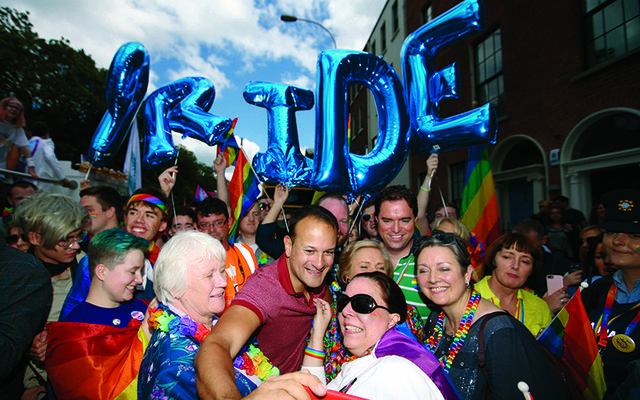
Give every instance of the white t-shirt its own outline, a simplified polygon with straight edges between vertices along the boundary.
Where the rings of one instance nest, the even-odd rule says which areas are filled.
[[[339,374],[326,386],[329,389],[338,391],[353,383],[346,393],[367,399],[378,400],[398,399],[407,400],[444,400],[443,396],[432,380],[417,366],[410,361],[399,356],[385,356],[377,359],[374,353],[344,364]],[[325,383],[324,367],[306,367],[302,367],[318,377],[321,381]]]
[[[0,122],[0,168],[6,168],[7,155],[11,149],[12,144],[14,144],[20,148],[28,145],[28,140],[23,129],[21,128],[16,128],[13,124],[2,122]]]

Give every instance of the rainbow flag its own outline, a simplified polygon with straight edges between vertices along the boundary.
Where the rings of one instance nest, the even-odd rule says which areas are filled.
[[[237,233],[240,218],[250,207],[260,194],[258,185],[259,181],[253,172],[250,164],[246,158],[242,150],[238,154],[233,175],[229,187],[230,203],[234,219],[233,224],[229,232],[229,240],[232,244]]]
[[[478,238],[488,246],[494,240],[500,236],[501,232],[497,200],[495,191],[487,145],[469,147],[469,156],[463,193],[461,209],[462,221],[470,230],[476,234]]]
[[[194,200],[197,201],[202,201],[208,197],[215,197],[215,193],[209,192],[205,190],[199,185],[198,185],[194,196]]]
[[[557,315],[543,332],[536,338],[540,343],[563,360],[571,372],[577,385],[585,400],[602,400],[606,391],[606,386],[601,358],[591,324],[581,298],[581,290],[578,290],[566,305]]]
[[[104,400],[111,399],[137,399],[137,377],[144,352],[149,340],[141,328],[141,323],[137,321],[126,328],[117,328],[104,325],[67,322],[55,322],[47,324],[49,334],[45,366],[49,380],[58,399],[87,398]]]
[[[224,143],[220,144],[217,149],[217,154],[220,154],[222,152],[226,160],[226,166],[229,167],[235,165],[238,155],[241,151],[233,134],[236,123],[238,118],[236,117],[233,121],[230,130],[223,135]]]

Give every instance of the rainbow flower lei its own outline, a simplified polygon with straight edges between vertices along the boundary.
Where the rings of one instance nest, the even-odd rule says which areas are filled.
[[[179,317],[168,309],[165,305],[159,304],[158,308],[149,309],[150,315],[149,320],[149,324],[153,329],[172,334],[178,334],[193,338],[200,344],[211,330],[201,323],[197,323],[186,315]],[[271,375],[280,375],[279,369],[271,363],[267,357],[255,346],[252,344],[247,348],[242,350],[236,358],[234,362],[234,367],[246,371],[246,375],[254,375],[263,381]]]
[[[149,309],[150,315],[149,320],[149,324],[153,329],[172,334],[179,334],[191,337],[200,343],[201,343],[210,331],[204,324],[196,322],[186,315],[180,317],[169,311],[165,305],[159,304],[158,308]]]
[[[263,352],[252,344],[251,343],[245,351],[241,351],[234,361],[234,367],[241,370],[245,370],[247,375],[255,375],[262,381],[266,380],[269,376],[276,375],[280,375],[279,369],[270,362],[268,358],[263,353]]]

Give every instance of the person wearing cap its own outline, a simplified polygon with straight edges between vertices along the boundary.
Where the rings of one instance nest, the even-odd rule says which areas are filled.
[[[588,315],[592,323],[602,358],[607,389],[606,397],[613,395],[629,374],[628,364],[640,358],[640,328],[636,327],[640,319],[640,190],[619,190],[603,195],[603,202],[607,208],[606,219],[597,226],[605,230],[603,241],[612,262],[620,268],[618,272],[600,279],[582,293],[582,297]]]

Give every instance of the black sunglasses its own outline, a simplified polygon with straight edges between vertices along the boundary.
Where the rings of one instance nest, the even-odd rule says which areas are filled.
[[[391,313],[391,311],[386,307],[377,304],[375,300],[369,295],[365,294],[357,294],[351,297],[346,295],[342,295],[339,299],[337,303],[337,310],[339,313],[343,311],[346,306],[351,303],[353,311],[360,314],[369,314],[378,308],[384,309]]]
[[[363,214],[361,218],[362,218],[363,221],[368,222],[372,219],[373,219],[374,215],[372,214]]]
[[[24,234],[20,235],[14,234],[15,235],[10,235],[6,237],[6,240],[7,244],[12,245],[10,246],[17,244],[20,238],[24,241],[28,243],[29,243],[28,235]]]
[[[259,203],[259,207],[261,211],[268,210],[270,210],[271,206],[269,204],[265,203]]]

